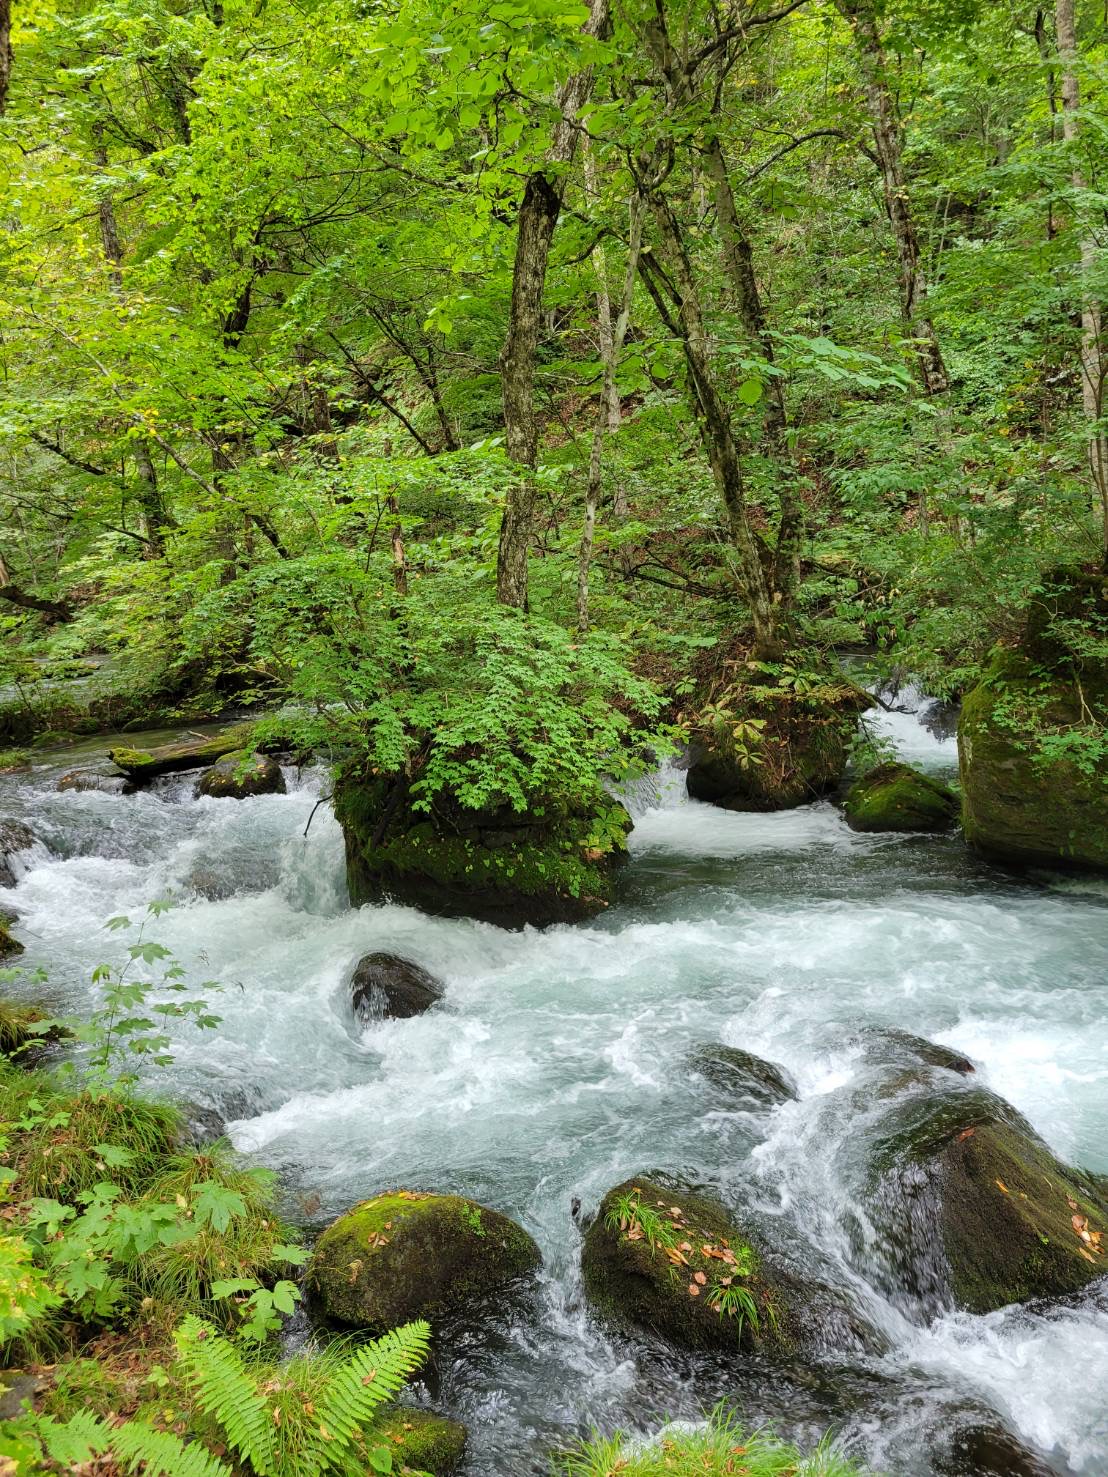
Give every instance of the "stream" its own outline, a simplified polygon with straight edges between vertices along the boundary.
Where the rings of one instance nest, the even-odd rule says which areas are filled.
[[[465,1477],[547,1473],[549,1452],[597,1428],[653,1429],[663,1417],[696,1418],[719,1397],[804,1443],[832,1427],[843,1450],[890,1474],[1108,1473],[1108,1280],[1066,1307],[915,1320],[882,1292],[881,1248],[857,1203],[864,1164],[857,1132],[887,1071],[859,1042],[863,1028],[900,1027],[970,1055],[984,1083],[1016,1106],[1063,1159],[1108,1173],[1108,882],[1057,877],[1013,878],[971,857],[960,839],[854,835],[829,803],[768,815],[735,814],[687,800],[681,774],[668,770],[628,796],[637,821],[619,903],[592,925],[513,933],[388,905],[350,910],[345,895],[341,833],[326,805],[311,816],[326,778],[288,770],[289,793],[241,802],[192,798],[193,776],[173,777],[138,795],[56,791],[58,773],[88,759],[74,749],[37,755],[33,771],[0,778],[0,815],[25,818],[50,849],[21,854],[15,932],[50,978],[45,997],[60,1008],[89,1009],[91,968],[122,951],[102,923],[166,896],[179,904],[149,929],[185,966],[192,995],[218,979],[219,1030],[181,1035],[159,1089],[220,1117],[240,1151],[281,1171],[290,1219],[318,1227],[357,1200],[391,1186],[464,1193],[514,1216],[540,1241],[546,1265],[532,1293],[496,1312],[482,1336],[459,1336],[418,1397],[465,1420],[471,1433]],[[590,1212],[610,1186],[651,1167],[678,1172],[769,1223],[795,1263],[842,1289],[870,1335],[863,1348],[828,1348],[821,1362],[793,1368],[688,1355],[610,1331],[590,1314],[582,1294],[574,1197]],[[420,1017],[355,1028],[348,997],[357,958],[379,948],[411,957],[446,981],[445,1005]],[[798,1083],[800,1098],[769,1111],[737,1111],[688,1070],[689,1052],[705,1042],[729,1042],[784,1065]],[[956,745],[910,688],[879,724],[907,759],[943,776],[956,768]]]

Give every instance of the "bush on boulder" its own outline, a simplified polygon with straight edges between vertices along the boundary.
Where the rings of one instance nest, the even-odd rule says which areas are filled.
[[[281,765],[273,758],[247,749],[226,754],[201,776],[195,788],[196,797],[244,799],[267,794],[285,794],[286,787]]]
[[[657,1333],[686,1348],[744,1350],[783,1354],[795,1346],[799,1288],[766,1265],[764,1258],[721,1205],[707,1196],[686,1191],[656,1177],[638,1176],[608,1191],[584,1239],[582,1269],[588,1293],[600,1310],[614,1318]]]
[[[959,810],[958,796],[948,786],[903,763],[886,763],[872,769],[850,787],[844,800],[844,812],[849,828],[861,832],[940,832],[950,830],[956,824]]]
[[[318,1240],[309,1267],[308,1286],[326,1314],[338,1322],[380,1333],[422,1317],[432,1322],[464,1312],[466,1308],[535,1269],[542,1259],[534,1240],[508,1217],[457,1195],[432,1195],[398,1189],[363,1202],[331,1223]]]

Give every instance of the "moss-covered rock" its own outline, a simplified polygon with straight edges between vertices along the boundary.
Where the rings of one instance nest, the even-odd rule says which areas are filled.
[[[254,724],[244,723],[232,726],[213,736],[201,738],[191,737],[146,750],[118,746],[109,750],[109,759],[136,784],[145,783],[158,775],[204,767],[227,755],[244,749],[249,744]]]
[[[328,1316],[340,1322],[380,1333],[420,1317],[435,1322],[457,1313],[536,1268],[542,1259],[534,1239],[506,1216],[460,1196],[423,1194],[399,1189],[364,1201],[337,1219],[323,1232],[314,1250],[308,1273],[308,1286]]]
[[[797,1098],[796,1085],[784,1069],[743,1049],[719,1044],[707,1044],[695,1050],[689,1057],[689,1065],[696,1074],[709,1082],[731,1106],[753,1110],[764,1110]]]
[[[1108,1210],[1091,1178],[1057,1160],[1017,1113],[993,1095],[980,1089],[915,1095],[899,1107],[879,1149],[875,1218],[887,1231],[898,1261],[932,1309],[949,1304],[982,1314],[1027,1299],[1075,1293],[1108,1270],[1108,1256],[1101,1239],[1108,1234]]]
[[[7,922],[0,920],[0,959],[20,954],[25,950],[23,944],[12,936]]]
[[[714,699],[691,747],[687,785],[689,796],[737,811],[772,811],[807,804],[833,791],[841,783],[859,714],[872,705],[871,697],[849,682],[829,676],[821,682],[814,681],[801,692],[790,686],[736,685]]]
[[[887,763],[870,770],[850,787],[844,801],[844,815],[851,829],[861,832],[941,832],[951,830],[956,823],[959,811],[959,798],[949,786],[903,763]]]
[[[605,1315],[659,1334],[684,1348],[744,1350],[783,1355],[795,1347],[800,1314],[798,1287],[768,1266],[761,1252],[721,1205],[706,1195],[691,1193],[657,1177],[639,1176],[608,1191],[585,1237],[581,1267],[590,1298]]]
[[[1082,653],[1108,649],[1108,579],[1072,573],[1055,577],[1031,608],[1018,650],[996,650],[980,683],[965,697],[959,728],[959,752],[965,836],[972,846],[1001,863],[1108,870],[1108,661]]]
[[[344,832],[349,892],[355,905],[387,898],[447,916],[469,916],[510,928],[576,921],[594,916],[611,902],[616,871],[627,855],[626,838],[633,825],[625,808],[600,791],[590,805],[554,802],[519,813],[506,804],[473,811],[440,794],[429,812],[414,809],[404,779],[348,770],[336,782],[333,807]]]
[[[198,797],[243,799],[266,794],[285,794],[286,786],[281,766],[274,758],[247,749],[226,754],[202,775],[194,790]]]
[[[380,1437],[392,1454],[394,1471],[428,1473],[433,1477],[446,1477],[455,1470],[464,1454],[467,1437],[466,1427],[460,1422],[422,1410],[399,1406],[389,1411],[377,1424],[374,1431],[374,1438]]]

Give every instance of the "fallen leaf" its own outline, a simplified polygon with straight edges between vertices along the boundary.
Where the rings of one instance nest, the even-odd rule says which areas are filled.
[[[700,1287],[694,1282],[689,1284],[688,1291],[689,1295],[694,1298],[700,1296]]]
[[[1006,1185],[998,1178],[994,1181],[1000,1190],[1007,1195],[1011,1193]]]
[[[1066,1200],[1067,1205],[1074,1211],[1077,1211],[1079,1207],[1076,1201],[1067,1195]]]
[[[1076,1214],[1071,1217],[1071,1223],[1075,1231],[1079,1234],[1087,1230],[1087,1218],[1079,1214]]]
[[[969,1127],[960,1132],[957,1136],[956,1142],[961,1142],[974,1135],[976,1131],[974,1127]]]
[[[707,1284],[707,1277],[701,1270],[694,1273],[694,1280],[698,1285],[703,1286]]]

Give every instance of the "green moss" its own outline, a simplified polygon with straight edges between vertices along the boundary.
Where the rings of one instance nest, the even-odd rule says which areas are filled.
[[[215,798],[230,798],[241,799],[264,794],[285,793],[285,782],[279,765],[274,759],[248,748],[233,751],[223,756],[203,774],[196,786],[196,794]]]
[[[845,797],[844,812],[851,829],[862,832],[932,832],[949,830],[956,822],[959,806],[958,798],[948,786],[904,764],[888,763],[872,769],[852,786]]]
[[[402,1473],[411,1472],[431,1473],[433,1477],[445,1477],[456,1468],[464,1453],[467,1435],[465,1426],[459,1422],[424,1411],[405,1407],[396,1407],[377,1422],[372,1438],[381,1437],[392,1453],[394,1469]]]
[[[506,1216],[459,1196],[394,1191],[361,1203],[330,1225],[317,1242],[309,1269],[308,1285],[332,1319],[380,1333],[419,1317],[432,1321],[460,1312],[469,1304],[534,1269],[542,1258],[532,1238]]]
[[[654,1331],[687,1348],[757,1349],[781,1354],[793,1347],[795,1318],[791,1295],[721,1205],[704,1196],[692,1194],[643,1175],[616,1187],[606,1195],[583,1243],[582,1270],[591,1300],[610,1317]]]
[[[229,754],[242,750],[250,744],[254,727],[253,723],[240,723],[206,739],[189,739],[162,745],[150,750],[142,750],[119,745],[109,750],[109,757],[116,766],[132,778],[140,782],[156,775],[199,767],[218,760]]]
[[[26,749],[17,748],[0,749],[0,773],[7,773],[26,767],[30,755]]]
[[[24,952],[24,945],[12,936],[7,923],[0,918],[0,959]]]

